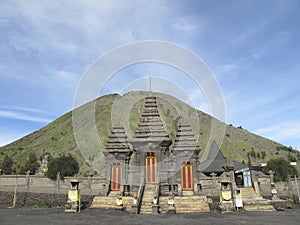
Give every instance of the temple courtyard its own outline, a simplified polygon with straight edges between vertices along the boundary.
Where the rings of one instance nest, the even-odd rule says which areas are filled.
[[[261,224],[265,225],[284,224],[299,224],[300,218],[300,209],[291,209],[283,211],[267,212],[238,212],[221,214],[212,212],[210,213],[182,214],[176,214],[140,215],[132,214],[122,211],[98,209],[87,209],[83,210],[79,213],[65,213],[62,208],[39,209],[25,208],[17,208],[13,209],[5,208],[0,208],[0,224],[10,225],[27,224],[59,225],[60,224],[66,225],[68,224],[72,225],[83,224],[87,225],[92,224],[107,224],[111,225],[115,224],[130,225],[167,224],[177,225],[178,224],[182,225],[191,224],[212,224],[216,225],[220,224]]]

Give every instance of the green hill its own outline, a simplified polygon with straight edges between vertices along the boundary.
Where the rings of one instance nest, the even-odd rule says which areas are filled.
[[[80,171],[84,175],[95,170],[101,174],[104,167],[102,149],[107,141],[110,130],[113,125],[120,125],[124,126],[126,133],[130,139],[138,125],[145,96],[151,94],[157,97],[158,107],[161,117],[171,138],[174,140],[177,130],[178,122],[181,118],[186,122],[191,124],[201,150],[201,161],[206,158],[212,140],[209,134],[218,134],[224,127],[224,140],[220,147],[225,156],[229,157],[241,162],[248,162],[247,154],[251,154],[255,156],[259,162],[267,162],[269,159],[277,157],[294,157],[299,160],[299,152],[268,139],[256,135],[247,131],[241,127],[237,128],[219,121],[209,115],[197,110],[177,99],[171,96],[160,93],[138,92],[130,92],[122,96],[114,94],[103,96],[76,109],[72,112],[67,113],[57,119],[41,129],[30,134],[14,142],[0,148],[0,164],[6,154],[14,158],[17,172],[22,164],[24,164],[30,152],[35,152],[39,158],[46,153],[50,153],[53,158],[63,154],[72,154],[77,160],[81,167]],[[80,129],[81,140],[79,146],[75,141],[72,118],[73,113],[78,116],[74,123],[79,125]],[[91,113],[91,109],[95,111],[95,118],[91,121],[87,120],[86,114]],[[93,131],[97,132],[96,136]],[[91,139],[94,134],[95,137]]]

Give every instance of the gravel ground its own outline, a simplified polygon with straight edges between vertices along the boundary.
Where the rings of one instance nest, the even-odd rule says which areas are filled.
[[[64,213],[64,209],[58,208],[43,209],[21,208],[9,209],[11,208],[0,208],[0,224],[11,225],[35,225],[59,224],[66,225],[77,225],[81,224],[88,225],[102,224],[113,225],[122,223],[122,225],[136,225],[165,224],[175,225],[192,224],[212,224],[216,225],[233,224],[261,224],[265,225],[284,224],[300,224],[300,209],[297,209],[265,213],[259,212],[246,212],[221,214],[215,213],[183,214],[178,214],[170,215],[166,214],[152,215],[140,215],[130,214],[122,211],[93,209],[87,209],[83,210],[79,213]]]

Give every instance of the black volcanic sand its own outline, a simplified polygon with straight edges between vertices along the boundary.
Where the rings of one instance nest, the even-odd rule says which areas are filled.
[[[63,209],[59,208],[41,209],[18,208],[14,209],[4,208],[0,208],[0,224],[7,225],[28,225],[30,224],[45,225],[49,224],[76,225],[82,224],[87,225],[103,224],[112,225],[116,224],[120,225],[144,225],[157,224],[184,225],[189,224],[193,225],[200,224],[211,224],[216,225],[233,224],[260,224],[264,225],[285,224],[300,224],[300,209],[289,210],[273,212],[245,212],[221,214],[215,213],[183,214],[178,214],[170,215],[166,214],[152,215],[139,215],[131,214],[121,211],[93,209],[87,209],[83,210],[79,213],[65,213]]]

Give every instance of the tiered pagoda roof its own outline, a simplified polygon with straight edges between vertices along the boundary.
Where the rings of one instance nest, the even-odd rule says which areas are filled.
[[[105,153],[111,153],[109,154],[120,153],[127,154],[131,152],[130,146],[128,141],[127,136],[123,127],[121,126],[117,126],[112,128],[111,133],[109,136],[109,139],[105,147],[104,152]]]
[[[200,150],[199,146],[196,141],[195,138],[194,134],[190,125],[181,123],[179,126],[175,141],[174,145],[172,149],[173,154],[176,155],[180,154],[183,152],[184,152],[190,156],[191,156],[194,154],[199,154]]]
[[[145,102],[140,120],[138,127],[135,132],[132,143],[139,143],[152,142],[161,143],[161,146],[169,145],[171,141],[166,131],[157,108],[157,104],[156,97],[146,97]]]

